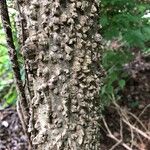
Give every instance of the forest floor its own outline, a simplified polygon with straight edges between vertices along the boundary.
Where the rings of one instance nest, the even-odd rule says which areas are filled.
[[[101,146],[102,146],[101,150],[150,150],[150,102],[147,100],[140,102],[139,105],[135,108],[131,108],[131,107],[127,105],[121,106],[123,105],[114,104],[105,110],[104,115],[104,120],[102,126],[101,134],[102,132]],[[119,108],[116,107],[119,106]]]
[[[27,150],[27,139],[23,132],[23,130],[17,113],[15,108],[6,108],[8,109],[0,110],[0,150]]]
[[[127,83],[126,87],[122,93],[121,92],[122,98],[116,103],[114,103],[103,111],[104,118],[102,118],[102,124],[101,129],[102,133],[101,138],[102,136],[101,143],[101,150],[150,150],[150,66],[145,61],[141,60],[136,60],[131,64],[136,66],[132,67],[131,77]],[[0,111],[0,150],[27,150],[27,139],[23,132],[17,113],[15,108],[8,108]],[[135,71],[133,68],[136,68]],[[143,67],[143,63],[145,64]],[[135,67],[138,66],[138,68]]]
[[[120,95],[121,95],[121,99],[116,102],[112,104],[107,108],[105,110],[103,114],[104,116],[102,128],[102,150],[150,150],[150,56],[147,57],[137,56],[134,61],[127,65],[130,66],[128,70],[130,75],[130,79],[127,81],[126,86],[124,90]]]
[[[127,145],[132,148],[128,150],[150,150],[150,141],[146,138],[145,138],[138,133],[131,130],[128,126],[124,125],[124,126],[121,132],[120,121],[120,117],[117,112],[113,107],[108,108],[105,111],[105,119],[111,131],[112,135],[118,139],[121,139],[121,134],[123,135],[123,139],[120,143],[112,138],[106,130],[105,126],[103,125],[102,124],[102,129],[101,150],[126,150],[128,149],[121,145],[123,143]],[[23,132],[23,130],[21,125],[16,111],[14,108],[7,108],[9,109],[1,110],[0,113],[0,150],[27,150],[28,148],[27,139]],[[129,110],[129,112],[132,112],[135,116],[139,116],[141,114],[140,118],[139,119],[142,125],[137,124],[136,128],[137,127],[142,128],[143,134],[145,128],[145,133],[147,129],[149,133],[150,136],[150,105],[148,101],[149,100],[146,100],[141,102],[141,104],[139,104],[138,108],[132,108],[125,106],[124,107],[125,110]],[[136,119],[134,119],[133,121],[132,119],[132,124],[138,123]],[[117,142],[118,144],[119,145],[115,146],[114,146]]]

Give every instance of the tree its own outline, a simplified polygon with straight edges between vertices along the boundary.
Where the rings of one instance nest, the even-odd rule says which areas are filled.
[[[16,82],[18,86],[18,91],[20,91],[21,118],[26,130],[30,133],[29,137],[32,142],[33,149],[44,150],[51,150],[55,149],[60,150],[78,150],[82,149],[89,150],[95,150],[100,149],[100,131],[99,127],[100,115],[99,89],[102,70],[99,64],[100,58],[100,53],[99,46],[101,41],[101,37],[99,33],[98,17],[99,7],[97,0],[55,0],[51,1],[47,0],[42,1],[34,0],[18,0],[17,3],[20,19],[20,26],[17,27],[20,34],[21,44],[21,51],[23,55],[25,63],[25,87],[23,90],[21,83],[20,79],[16,78]],[[12,47],[7,46],[12,50]],[[11,53],[9,58],[12,58]]]

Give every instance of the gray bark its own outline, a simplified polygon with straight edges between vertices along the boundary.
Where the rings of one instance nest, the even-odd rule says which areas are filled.
[[[31,134],[32,143],[35,149],[40,150],[100,150],[100,132],[99,127],[100,113],[99,90],[101,73],[102,71],[99,65],[100,57],[100,50],[98,49],[101,39],[99,32],[98,17],[98,9],[99,9],[97,0],[30,0],[18,0],[19,2],[20,10],[25,18],[24,23],[24,35],[25,43],[22,47],[22,52],[25,59],[27,75],[26,76],[26,94],[28,99],[30,111],[29,114],[29,123],[28,130]]]

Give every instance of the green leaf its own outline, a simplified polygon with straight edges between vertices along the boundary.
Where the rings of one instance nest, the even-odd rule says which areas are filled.
[[[101,90],[101,94],[103,95],[106,91],[106,85],[104,85]]]
[[[107,14],[103,15],[102,14],[100,21],[100,23],[102,26],[103,27],[107,25],[108,25],[109,22],[108,21]]]
[[[119,85],[122,90],[125,86],[126,84],[126,81],[122,79],[123,80],[119,80]]]

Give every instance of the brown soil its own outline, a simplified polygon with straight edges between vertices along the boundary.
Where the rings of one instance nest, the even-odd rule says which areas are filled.
[[[8,109],[0,110],[0,150],[27,150],[27,140],[25,136],[24,135],[22,127],[20,123],[20,121],[17,114],[16,110],[12,108],[6,108]]]

